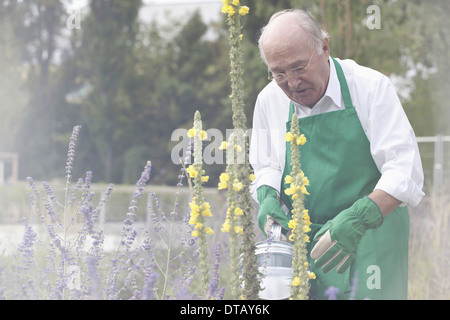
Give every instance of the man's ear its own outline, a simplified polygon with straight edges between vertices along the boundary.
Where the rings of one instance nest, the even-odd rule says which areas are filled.
[[[329,55],[330,53],[330,49],[328,37],[327,37],[323,39],[322,44],[322,48],[323,52]]]

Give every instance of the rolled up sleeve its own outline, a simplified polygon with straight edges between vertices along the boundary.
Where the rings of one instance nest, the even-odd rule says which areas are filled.
[[[402,107],[400,101],[392,84],[388,78],[383,76],[380,81],[372,101],[369,111],[369,138],[371,146],[371,153],[376,164],[381,173],[381,177],[374,189],[383,190],[403,203],[402,205],[408,205],[414,207],[419,204],[424,195],[423,189],[424,178],[421,159],[416,138],[414,132]]]

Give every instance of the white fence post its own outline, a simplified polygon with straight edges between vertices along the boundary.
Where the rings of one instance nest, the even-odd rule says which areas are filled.
[[[450,142],[450,136],[437,135],[435,136],[421,137],[417,137],[417,142],[419,143],[434,142],[434,151],[433,172],[433,192],[437,197],[442,191],[444,180],[444,142]]]
[[[433,183],[434,193],[438,196],[439,196],[441,191],[442,191],[443,181],[443,168],[444,170],[443,161],[443,136],[441,135],[437,135],[436,137],[435,144],[434,156],[433,179]]]
[[[4,184],[5,180],[5,176],[4,163],[1,159],[0,162],[0,185]]]

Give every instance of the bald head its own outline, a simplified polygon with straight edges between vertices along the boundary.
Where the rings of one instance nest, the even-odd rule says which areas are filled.
[[[315,48],[318,54],[320,54],[322,50],[322,41],[328,37],[326,32],[321,30],[320,27],[314,19],[306,12],[302,10],[284,10],[273,15],[266,26],[263,29],[259,41],[259,46],[261,57],[266,64],[267,64],[265,52],[274,47],[289,43],[296,43],[297,45],[308,46],[312,49]]]

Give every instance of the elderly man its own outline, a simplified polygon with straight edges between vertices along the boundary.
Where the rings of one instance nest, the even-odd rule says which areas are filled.
[[[284,192],[286,187],[283,177],[291,172],[290,148],[284,140],[284,135],[289,129],[293,114],[297,114],[300,130],[309,141],[301,147],[301,166],[310,183],[305,201],[312,222],[308,257],[311,270],[316,273],[316,279],[311,281],[310,298],[324,299],[326,290],[331,287],[339,288],[339,298],[348,298],[351,291],[359,299],[407,299],[409,216],[407,206],[417,206],[423,196],[423,172],[415,135],[392,85],[387,77],[376,71],[359,65],[351,60],[341,60],[331,57],[328,38],[309,14],[300,10],[287,10],[275,14],[263,29],[259,42],[261,56],[268,67],[270,82],[258,96],[254,112],[250,159],[255,172],[254,195],[259,202],[258,225],[265,235],[273,222],[277,222],[287,231],[293,202]]]

